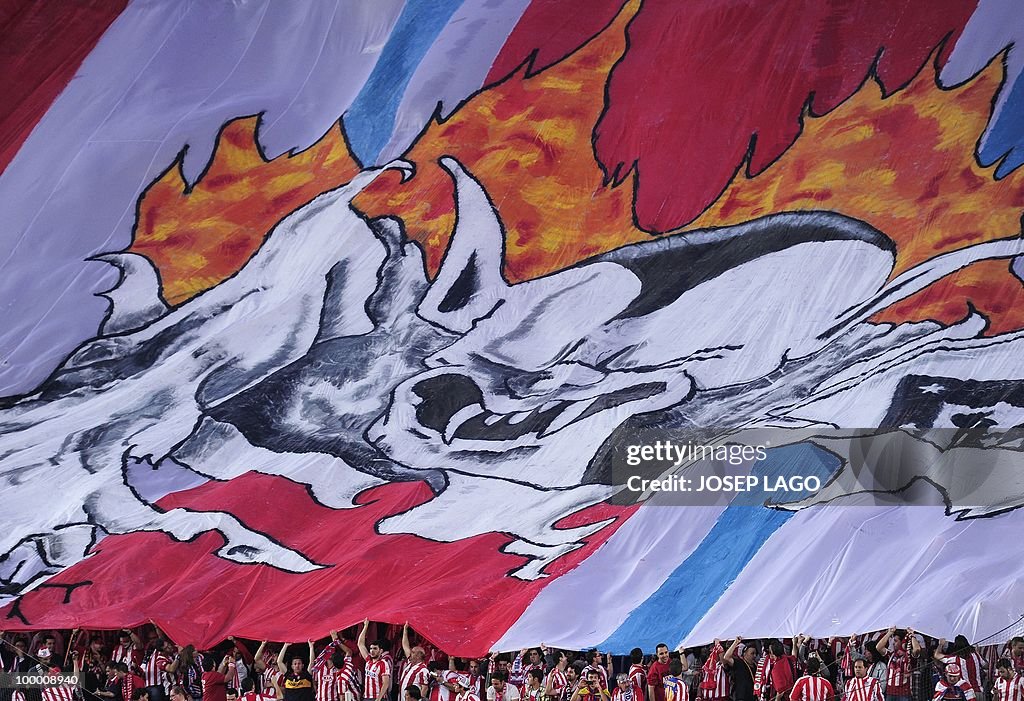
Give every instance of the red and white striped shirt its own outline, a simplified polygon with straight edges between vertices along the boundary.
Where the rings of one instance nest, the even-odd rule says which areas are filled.
[[[883,701],[880,685],[877,678],[869,676],[863,678],[853,677],[846,684],[846,701]]]
[[[404,694],[404,690],[414,685],[426,688],[429,683],[429,674],[427,666],[424,662],[414,663],[407,664],[401,679],[401,685],[399,691]]]
[[[966,681],[978,695],[981,691],[981,671],[983,667],[983,661],[977,652],[972,652],[965,657],[959,656],[946,656],[942,660],[946,665],[954,663],[959,665],[962,673],[962,679]]]
[[[455,700],[458,701],[480,701],[480,699],[472,690],[467,690],[466,692],[456,695]]]
[[[700,698],[707,701],[711,701],[728,698],[730,694],[730,680],[722,660],[724,649],[720,643],[714,646],[709,654],[708,658],[702,667],[702,678],[700,686]]]
[[[911,660],[910,655],[903,646],[899,646],[890,654],[887,665],[887,673],[886,694],[896,696],[911,696]]]
[[[647,681],[646,672],[642,664],[632,664],[629,669],[628,674],[630,681],[641,689],[641,699],[644,696],[643,691],[647,686]]]
[[[1015,674],[1009,679],[1004,679],[998,676],[996,677],[993,685],[993,689],[995,696],[995,701],[1024,701],[1024,679],[1019,675]]]
[[[550,672],[546,681],[546,686],[550,686],[552,693],[552,697],[556,699],[560,699],[564,697],[568,682],[565,672],[556,667]]]
[[[164,670],[171,659],[164,653],[160,651],[154,651],[143,664],[144,679],[147,687],[152,686],[164,686],[165,680]]]
[[[116,663],[123,662],[131,666],[133,663],[133,659],[136,651],[134,643],[130,643],[126,645],[119,644],[112,650],[111,661]]]
[[[276,657],[270,654],[270,661],[265,661],[266,666],[261,676],[261,690],[264,695],[270,695],[276,698],[276,692],[275,681],[280,684],[283,684],[284,676],[280,671],[276,662]]]
[[[964,679],[960,679],[954,684],[949,684],[946,680],[941,680],[937,683],[933,697],[934,701],[938,701],[941,699],[945,701],[974,701],[976,698],[975,692],[969,683]]]
[[[389,689],[384,688],[384,677],[391,677],[392,673],[392,669],[390,661],[386,657],[382,656],[376,660],[368,659],[366,662],[364,674],[364,697],[372,699],[378,698]]]
[[[834,696],[834,691],[830,682],[823,678],[813,675],[805,675],[797,680],[790,694],[790,701],[830,701]]]
[[[74,701],[74,696],[75,686],[62,684],[58,686],[46,686],[41,691],[41,695],[42,701]]]

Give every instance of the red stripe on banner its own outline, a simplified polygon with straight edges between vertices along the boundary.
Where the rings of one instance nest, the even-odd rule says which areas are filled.
[[[941,66],[978,2],[974,0],[823,0],[811,3],[788,0],[761,3],[679,2],[672,0],[646,0],[628,30],[629,47],[608,81],[606,109],[595,130],[595,151],[606,173],[621,182],[635,166],[639,178],[634,210],[641,229],[661,233],[691,222],[716,200],[745,161],[750,175],[757,176],[798,139],[806,113],[822,116],[850,97],[873,72],[889,94],[904,87],[929,61],[938,45],[944,46],[936,59]]]
[[[75,75],[84,58],[88,55],[109,26],[127,4],[127,0],[77,0],[73,2],[56,2],[52,0],[8,0],[0,4],[0,174],[4,171],[32,130],[59,94]]]
[[[357,497],[358,508],[336,510],[315,503],[304,486],[277,476],[249,473],[227,482],[214,482],[166,497],[158,503],[163,510],[179,507],[202,511],[229,511],[250,528],[267,534],[326,568],[298,575],[263,565],[241,565],[214,555],[225,543],[219,532],[204,533],[190,542],[175,542],[163,533],[140,533],[107,537],[96,546],[94,555],[54,577],[0,612],[4,630],[54,628],[117,629],[153,621],[177,642],[207,649],[230,635],[280,641],[308,640],[368,619],[398,624],[405,622],[449,654],[475,657],[486,653],[548,582],[576,566],[599,546],[638,508],[597,505],[563,520],[557,527],[573,527],[610,518],[617,521],[597,533],[581,548],[550,565],[551,578],[525,582],[506,574],[526,562],[524,557],[499,551],[511,538],[497,532],[450,543],[437,542],[411,535],[380,535],[374,525],[387,515],[402,513],[433,496],[425,482],[392,483],[367,490]],[[466,504],[466,518],[483,505]]]

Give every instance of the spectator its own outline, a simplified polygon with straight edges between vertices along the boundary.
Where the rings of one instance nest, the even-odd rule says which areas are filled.
[[[876,646],[872,644],[867,640],[863,651],[868,664],[868,675],[877,679],[879,683],[880,689],[884,698],[888,677],[888,668]]]
[[[882,691],[877,678],[868,675],[868,663],[864,658],[860,657],[854,660],[852,667],[853,677],[847,681],[845,689],[846,695],[846,701],[883,701]]]
[[[954,663],[948,663],[945,669],[944,679],[940,679],[935,688],[934,701],[975,701],[976,697],[974,690],[968,682],[962,678],[960,666]]]
[[[639,701],[643,698],[642,693],[642,688],[638,682],[626,673],[619,673],[616,678],[616,684],[611,693],[611,701]]]
[[[509,683],[515,684],[519,687],[521,692],[525,689],[529,681],[529,675],[532,670],[539,670],[543,676],[545,668],[540,649],[534,648],[529,650],[523,649],[513,661],[510,669],[509,678]]]
[[[247,677],[242,683],[240,701],[276,701],[277,697],[276,693],[261,693],[256,690],[256,680],[252,677]]]
[[[755,677],[758,656],[756,646],[752,644],[744,645],[738,662],[735,658],[735,653],[742,642],[742,638],[737,636],[723,655],[722,662],[730,669],[732,681],[733,697],[734,701],[755,701]]]
[[[366,661],[364,669],[364,698],[368,701],[384,701],[390,692],[391,683],[393,674],[391,660],[384,654],[388,644],[383,640],[378,640],[372,643],[367,648],[366,637],[369,624],[369,619],[365,619],[357,642],[359,651]]]
[[[774,698],[771,683],[771,669],[773,661],[770,652],[770,641],[767,640],[762,643],[762,652],[757,664],[754,688],[755,698],[761,701],[769,701]]]
[[[606,701],[610,698],[609,693],[604,687],[601,682],[601,675],[597,668],[590,666],[586,666],[583,671],[581,682],[573,694],[570,701]],[[590,659],[593,660],[593,655],[589,655]]]
[[[479,697],[471,690],[472,681],[468,675],[464,674],[458,674],[454,680],[454,684],[457,690],[456,701],[480,701]]]
[[[491,677],[491,685],[487,690],[487,701],[519,701],[520,697],[519,691],[515,686],[508,683],[506,674],[501,672],[495,672]]]
[[[996,662],[996,678],[993,685],[993,701],[1024,701],[1024,679],[1017,672],[1011,659],[1003,658]]]
[[[681,677],[683,670],[682,662],[677,659],[673,659],[669,664],[668,674],[662,677],[662,684],[665,701],[689,701],[689,693],[686,685]]]
[[[708,652],[706,660],[701,670],[700,697],[701,701],[727,701],[730,695],[730,680],[723,662],[724,650],[720,640],[716,639],[713,646]]]
[[[165,650],[166,643],[159,639],[149,647],[142,662],[141,669],[147,691],[148,701],[165,701],[166,697],[164,684],[166,667],[171,661],[171,657]]]
[[[224,657],[218,668],[212,654],[206,656],[202,661],[203,671],[201,679],[203,701],[226,701],[227,676],[234,661],[230,655]]]
[[[428,669],[425,660],[426,654],[424,649],[420,646],[410,647],[408,622],[403,628],[402,643],[403,650],[407,658],[407,662],[401,676],[400,688],[404,690],[413,684],[419,687],[421,698],[426,698],[429,684]]]
[[[771,682],[772,692],[776,701],[784,701],[788,699],[797,678],[797,668],[795,658],[791,655],[786,654],[783,644],[777,640],[772,640],[769,646],[769,651],[771,658]]]
[[[74,650],[70,654],[72,665],[62,668],[55,659],[46,674],[51,682],[42,688],[40,696],[42,701],[74,701],[77,689],[81,684],[82,679],[79,659],[80,653]],[[56,683],[60,677],[66,677],[70,675],[77,680],[75,684],[66,681],[60,684]]]
[[[347,692],[354,696],[353,682],[355,678],[353,661],[349,650],[339,638],[337,631],[330,631],[331,641],[315,658],[312,640],[309,644],[309,654],[314,660],[311,666],[311,672],[316,690],[316,701],[345,701]]]
[[[912,629],[908,629],[905,635],[899,631],[895,627],[891,627],[878,641],[875,646],[878,653],[884,657],[888,655],[885,691],[886,701],[910,701],[911,687],[912,656],[917,658],[920,654],[920,649]],[[908,636],[912,647],[911,651],[906,650],[906,641]],[[891,640],[893,647],[892,652],[887,651]]]
[[[273,698],[276,693],[276,686],[281,680],[282,676],[276,663],[277,653],[272,646],[269,646],[267,641],[263,641],[258,648],[254,658],[253,668],[256,673],[260,674],[260,692]]]
[[[527,683],[524,691],[521,695],[522,701],[543,701],[544,691],[544,687],[542,683],[544,678],[544,674],[542,670],[537,668],[533,668],[528,671],[527,678]]]
[[[630,653],[630,666],[627,674],[630,680],[638,690],[638,697],[639,701],[645,701],[645,697],[647,688],[647,681],[646,672],[643,665],[643,653],[640,647],[632,649]]]
[[[1004,656],[1012,661],[1014,667],[1020,675],[1024,672],[1024,637],[1017,636],[1011,639]]]
[[[285,661],[289,644],[284,643],[277,657],[278,670],[284,677],[277,682],[281,689],[284,701],[314,701],[313,682],[312,677],[307,669],[310,660],[305,660],[300,656],[292,656],[287,665]]]
[[[597,672],[600,684],[603,691],[607,694],[609,691],[609,680],[612,674],[612,665],[611,656],[608,654],[606,662],[604,654],[595,649],[590,649],[587,654],[587,665],[582,672],[585,676],[591,671]]]
[[[194,646],[190,644],[185,646],[178,646],[177,656],[165,668],[165,672],[178,675],[182,682],[182,686],[191,699],[202,701],[202,692],[203,656],[195,650]]]
[[[119,632],[118,639],[118,644],[113,648],[111,658],[114,663],[122,662],[129,665],[136,663],[136,654],[137,648],[132,638],[134,635],[130,629],[126,628]]]
[[[559,652],[557,662],[551,672],[548,674],[545,686],[545,695],[549,701],[565,701],[566,697],[566,693],[569,683],[566,671],[568,664],[568,656],[563,652]]]
[[[239,692],[236,688],[231,686],[227,686],[225,690],[226,697],[226,701],[239,701]]]
[[[656,647],[655,653],[656,659],[652,662],[647,671],[648,699],[651,701],[665,701],[665,689],[663,681],[666,676],[670,674],[670,653],[667,645],[663,643],[659,643]]]
[[[955,664],[960,668],[962,676],[974,691],[976,696],[982,696],[982,682],[981,673],[984,666],[984,661],[963,635],[957,635],[949,652],[944,654],[946,643],[945,639],[940,639],[934,655],[935,659],[946,664]]]
[[[116,662],[114,665],[115,676],[120,686],[121,694],[120,698],[124,700],[129,700],[133,698],[133,694],[136,689],[145,688],[145,682],[142,678],[130,671],[129,666],[124,662]]]
[[[817,655],[807,658],[807,673],[796,681],[789,697],[790,701],[831,701],[834,697],[834,691],[830,682],[820,676],[821,668],[821,660]]]

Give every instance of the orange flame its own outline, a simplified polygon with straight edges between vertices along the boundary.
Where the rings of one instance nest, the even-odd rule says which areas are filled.
[[[433,121],[405,156],[417,164],[417,175],[404,185],[396,177],[382,176],[353,202],[368,216],[394,215],[404,220],[409,237],[425,244],[430,271],[436,271],[454,224],[453,196],[450,178],[436,164],[441,155],[455,156],[483,184],[499,212],[506,229],[506,276],[512,281],[529,279],[566,267],[586,257],[650,237],[635,227],[632,218],[633,178],[624,187],[604,187],[602,173],[595,160],[591,140],[592,130],[603,108],[604,90],[610,70],[626,49],[625,27],[639,8],[639,0],[631,0],[599,35],[562,61],[529,77],[525,67],[500,83],[474,95],[445,122]]]
[[[999,182],[973,158],[975,143],[987,124],[992,96],[1004,75],[997,60],[972,81],[952,91],[937,87],[933,70],[925,68],[907,88],[883,100],[877,83],[870,81],[845,104],[824,117],[805,120],[804,133],[776,163],[754,179],[738,177],[715,204],[688,228],[734,224],[773,212],[815,209],[832,210],[863,220],[890,236],[897,244],[897,272],[941,253],[984,241],[1018,235],[1024,199],[1024,174],[1019,170]],[[1024,327],[1024,286],[1010,274],[1008,262],[988,262],[974,265],[880,314],[875,320],[896,322],[929,318],[948,323],[964,318],[969,302],[991,318],[990,333]]]
[[[181,175],[181,157],[142,196],[131,250],[149,257],[160,271],[165,299],[172,304],[179,303],[223,281],[243,266],[260,245],[269,230],[282,218],[321,193],[344,184],[359,171],[338,125],[307,150],[266,161],[255,142],[258,117],[247,117],[228,122],[219,135],[212,164],[190,191]]]

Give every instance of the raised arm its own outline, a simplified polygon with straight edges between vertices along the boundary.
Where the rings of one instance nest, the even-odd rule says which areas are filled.
[[[165,667],[165,672],[173,674],[177,672],[180,665],[181,655],[182,646],[178,645],[178,653],[173,660],[170,661]]]
[[[613,663],[612,656],[611,652],[606,652],[605,655],[608,676],[609,682],[609,686],[614,686],[613,679],[614,681]]]
[[[366,638],[369,622],[368,618],[363,620],[364,621],[357,640],[357,646],[361,656],[365,659],[369,659],[369,652],[366,643]]]
[[[896,627],[890,627],[876,643],[875,647],[878,652],[883,655],[887,652],[888,647],[888,643],[891,637],[895,633]]]
[[[223,675],[227,675],[230,665],[233,664],[233,658],[229,655],[225,655],[218,667],[218,672]]]
[[[288,669],[285,663],[285,659],[286,653],[290,643],[284,643],[278,655],[277,659],[277,663],[278,669],[280,673],[285,675],[288,673]]]
[[[228,640],[233,643],[238,650],[244,662],[248,665],[252,665],[255,660],[244,643],[233,636],[229,636]]]
[[[411,645],[409,639],[409,625],[406,621],[403,627],[402,642],[402,646],[404,654],[407,659],[411,656],[412,650]]]
[[[935,650],[933,653],[933,657],[935,660],[942,661],[945,656],[943,652],[945,648],[946,644],[946,638],[941,638],[938,642]]]
[[[913,629],[908,627],[907,630],[907,635],[911,644],[911,652],[914,657],[919,657],[922,649],[920,644],[917,639],[916,633]]]
[[[734,662],[734,654],[737,647],[742,641],[742,637],[737,636],[726,651],[723,653],[722,662],[731,667]]]
[[[266,668],[266,663],[264,659],[264,654],[267,643],[264,639],[257,648],[253,664],[254,668],[257,672],[263,672]]]

